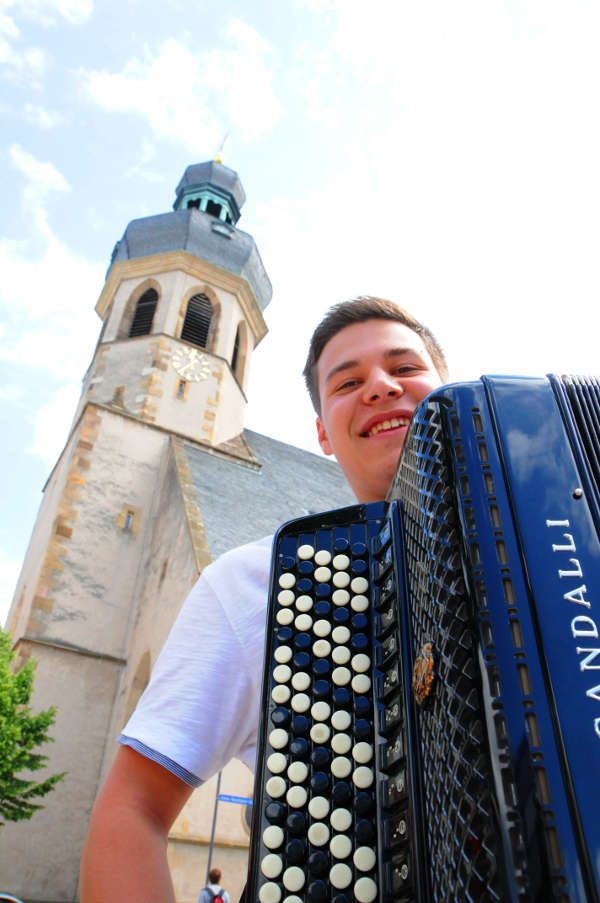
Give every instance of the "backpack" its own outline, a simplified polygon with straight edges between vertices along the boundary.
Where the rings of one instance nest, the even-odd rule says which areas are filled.
[[[224,903],[222,895],[223,891],[220,887],[217,892],[212,891],[208,886],[204,889],[210,894],[212,898],[211,903]]]

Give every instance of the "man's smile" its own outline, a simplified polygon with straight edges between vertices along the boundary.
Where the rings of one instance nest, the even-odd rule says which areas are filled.
[[[380,413],[371,417],[364,426],[359,435],[363,438],[371,438],[384,432],[388,432],[399,428],[408,426],[413,413],[405,410],[395,410]]]

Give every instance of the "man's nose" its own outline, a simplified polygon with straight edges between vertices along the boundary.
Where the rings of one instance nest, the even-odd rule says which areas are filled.
[[[364,386],[363,395],[363,401],[366,403],[372,403],[385,398],[390,398],[399,397],[404,393],[404,389],[397,380],[384,370],[378,369],[373,371]]]

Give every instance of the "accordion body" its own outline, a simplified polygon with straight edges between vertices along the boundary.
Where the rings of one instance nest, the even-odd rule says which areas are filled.
[[[476,382],[446,386],[426,398],[415,412],[388,500],[309,516],[284,524],[274,541],[248,884],[251,903],[401,903],[519,901],[598,903],[600,894],[600,386],[594,379],[552,376],[542,379],[486,377]]]

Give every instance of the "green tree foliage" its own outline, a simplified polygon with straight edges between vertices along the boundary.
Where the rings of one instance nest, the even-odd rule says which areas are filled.
[[[51,708],[36,715],[32,714],[29,704],[33,688],[35,663],[32,659],[16,673],[11,670],[13,655],[10,636],[0,629],[0,818],[13,821],[31,818],[43,806],[32,801],[49,793],[65,774],[57,774],[40,783],[17,776],[24,772],[34,772],[44,767],[48,757],[34,751],[40,744],[53,740],[46,733],[54,722],[56,709]]]

